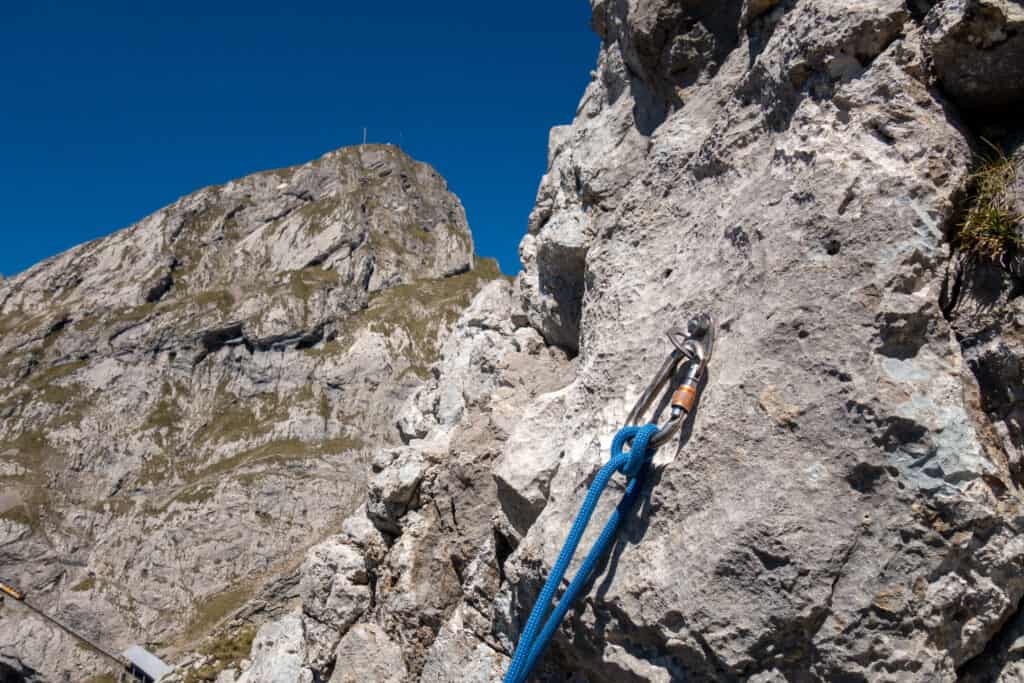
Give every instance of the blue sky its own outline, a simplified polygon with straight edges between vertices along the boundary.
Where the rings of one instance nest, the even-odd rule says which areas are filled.
[[[519,270],[517,247],[545,167],[548,128],[570,122],[595,62],[599,40],[589,29],[589,3],[585,0],[522,0],[512,5],[476,1],[424,2],[329,3],[309,2],[294,8],[264,2],[182,2],[171,3],[97,2],[99,9],[68,2],[18,3],[5,7],[0,36],[0,273],[12,275],[51,255],[126,226],[195,189],[258,171],[308,161],[332,149],[360,142],[366,125],[370,141],[400,143],[413,157],[436,166],[466,206],[479,254],[497,257],[506,273]]]

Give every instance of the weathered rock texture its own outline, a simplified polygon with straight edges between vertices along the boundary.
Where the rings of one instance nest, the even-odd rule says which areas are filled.
[[[669,348],[662,332],[698,311],[714,312],[721,326],[710,377],[688,439],[661,449],[650,488],[592,589],[560,630],[535,680],[624,681],[893,681],[1018,680],[1020,619],[1013,620],[1024,589],[1021,495],[1021,275],[1010,258],[996,263],[952,249],[970,188],[981,128],[1021,102],[1019,3],[996,0],[934,2],[797,0],[728,0],[719,3],[595,0],[593,25],[604,41],[599,63],[572,125],[552,130],[549,164],[521,251],[525,267],[513,290],[494,284],[479,295],[446,345],[435,382],[412,399],[399,421],[406,445],[373,458],[365,508],[355,512],[344,533],[311,553],[303,570],[308,675],[348,680],[357,656],[375,661],[402,653],[402,681],[499,681],[527,615],[615,430]],[[613,490],[598,517],[615,504]]]
[[[525,265],[514,286],[500,281],[483,288],[445,341],[431,377],[394,415],[403,444],[368,450],[362,503],[327,540],[311,548],[297,574],[295,610],[266,624],[239,673],[242,681],[500,681],[526,617],[615,431],[668,350],[662,332],[699,311],[713,312],[721,326],[706,391],[682,441],[661,448],[647,492],[586,598],[569,614],[533,680],[621,681],[1011,681],[1020,678],[1024,555],[1022,532],[1021,255],[1013,248],[998,262],[955,250],[983,128],[1020,105],[1019,3],[991,0],[958,1],[726,0],[717,4],[660,0],[593,0],[594,27],[604,40],[597,69],[572,124],[552,131],[548,169],[520,251]],[[605,516],[617,497],[612,489],[596,516]],[[208,656],[175,676],[186,681]],[[269,641],[291,643],[284,659]]]
[[[472,241],[462,207],[438,173],[390,146],[364,146],[336,151],[306,165],[258,174],[189,195],[128,229],[69,251],[0,284],[0,573],[26,589],[34,603],[114,650],[143,641],[173,659],[175,648],[203,636],[246,601],[250,615],[300,594],[296,572],[306,549],[334,531],[363,498],[367,460],[382,446],[401,443],[395,422],[407,396],[426,381],[449,327],[484,282],[499,276],[491,261],[474,270]],[[100,665],[62,634],[11,605],[0,620],[0,651],[56,679],[64,670],[80,681]],[[341,618],[343,609],[331,607],[329,618]],[[257,644],[274,638],[261,632]]]

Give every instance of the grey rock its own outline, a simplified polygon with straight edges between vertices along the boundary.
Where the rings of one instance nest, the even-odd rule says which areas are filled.
[[[965,390],[983,445],[1000,471],[992,481],[1005,499],[1012,500],[1016,497],[1003,487],[1006,481],[1012,486],[1021,481],[1024,467],[1024,311],[1019,294],[1024,286],[1024,274],[1019,267],[1020,254],[1009,255],[1000,262],[967,253],[959,255],[950,262],[946,305],[949,318],[963,349],[965,368],[963,372]],[[965,683],[1024,681],[1024,614],[1018,606],[1001,630],[986,646],[984,650],[962,668],[959,680]],[[1017,179],[1006,188],[1008,205],[1016,208],[1018,217],[1024,215],[1024,185],[1019,181],[1024,172],[1024,149],[1018,148],[1012,159],[1017,168]]]
[[[942,88],[957,104],[972,112],[1011,112],[1024,101],[1024,7],[1014,0],[949,0],[936,4],[926,17],[925,47]]]
[[[364,505],[349,517],[345,519],[342,525],[342,534],[344,542],[358,549],[364,559],[368,572],[372,573],[383,559],[387,551],[387,540],[376,528],[370,519]]]
[[[965,666],[960,673],[959,683],[1015,683],[1024,679],[1024,613],[1018,612],[1008,623],[984,651]]]
[[[225,669],[220,672],[215,680],[215,683],[236,683],[237,679],[237,673],[235,669]]]
[[[565,448],[557,433],[546,432],[545,428],[553,422],[561,419],[566,413],[567,390],[544,395],[528,407],[511,432],[507,446],[494,468],[494,477],[497,484],[503,513],[519,534],[526,532],[546,505],[550,482],[564,456]]]
[[[493,261],[476,261],[462,206],[436,171],[388,145],[341,149],[302,166],[261,173],[191,194],[129,228],[56,256],[0,284],[0,573],[22,585],[55,617],[82,625],[114,651],[137,642],[163,642],[185,652],[234,616],[258,623],[281,614],[296,597],[295,582],[280,582],[298,568],[295,558],[332,533],[365,499],[368,461],[379,447],[401,443],[394,426],[406,399],[424,384],[454,321],[483,284],[500,276]],[[31,616],[18,614],[0,624],[0,653],[16,656],[49,677],[100,672],[105,664]],[[344,619],[345,609],[327,606],[325,620]],[[333,643],[325,652],[311,648],[315,662],[333,657]],[[335,642],[342,631],[332,624],[322,636]]]
[[[400,531],[400,519],[408,509],[417,507],[416,498],[426,470],[426,463],[417,450],[406,447],[385,452],[374,461],[375,473],[368,484],[367,513],[382,532],[398,535]]]
[[[981,87],[946,100],[971,54],[944,50],[961,3],[728,2],[716,5],[593,1],[602,52],[573,124],[552,131],[548,166],[521,250],[524,262],[504,324],[494,318],[474,329],[467,314],[446,343],[435,380],[417,397],[401,458],[428,462],[415,511],[408,512],[379,572],[377,605],[365,616],[401,645],[410,680],[499,680],[535,598],[615,431],[669,348],[662,332],[699,311],[714,312],[721,327],[709,379],[688,438],[660,449],[652,484],[586,599],[571,612],[536,673],[537,680],[878,680],[953,681],[985,654],[1012,673],[1016,645],[997,646],[1024,593],[1020,477],[1009,464],[1015,456],[1013,371],[1005,383],[981,380],[973,354],[1015,343],[1014,275],[1001,269],[979,292],[948,253],[979,141],[955,107],[995,106]],[[444,393],[466,404],[457,422],[437,419]],[[558,360],[557,381],[543,382],[553,345],[578,357]],[[463,519],[467,490],[492,513]],[[541,352],[520,329],[525,320],[549,343]],[[603,499],[595,519],[607,516],[622,483]],[[966,335],[1003,326],[972,347]],[[492,284],[470,309],[503,287]]]
[[[339,640],[370,605],[371,597],[369,574],[363,551],[343,538],[334,538],[318,545],[309,552],[301,570],[300,594],[303,607],[302,617],[307,647],[306,661],[315,668],[324,668],[332,659]]]
[[[701,309],[714,311],[724,326],[691,442],[665,451],[646,516],[631,524],[595,594],[580,606],[546,658],[550,672],[582,671],[591,681],[620,680],[768,678],[954,680],[957,667],[979,653],[1020,599],[1022,584],[1009,567],[1020,560],[1019,521],[988,485],[1001,471],[963,394],[964,357],[939,304],[946,262],[944,236],[956,216],[955,193],[966,186],[973,153],[942,102],[927,90],[923,33],[901,2],[835,7],[827,3],[719,5],[720,20],[736,10],[748,25],[730,38],[698,15],[677,24],[685,10],[667,3],[595,3],[595,22],[606,37],[598,71],[574,125],[582,134],[600,117],[626,109],[641,134],[653,113],[646,95],[587,99],[626,62],[639,88],[660,92],[666,117],[638,149],[629,182],[600,213],[586,250],[578,375],[555,409],[497,461],[503,509],[524,537],[505,565],[507,621],[521,626],[582,499],[582,486],[602,462],[611,436],[665,349],[660,332]],[[693,44],[693,27],[703,24],[712,38],[694,62],[702,73],[673,97],[638,41]],[[567,193],[567,205],[546,218],[576,240],[576,220],[588,199]],[[968,548],[951,566],[942,547],[919,554],[911,548],[937,532],[947,546]],[[555,143],[552,174],[580,151],[571,144]],[[528,309],[544,310],[539,288],[523,287]],[[529,239],[528,251],[539,255],[547,238],[542,229]],[[600,165],[624,142],[585,156]],[[959,574],[993,576],[982,585],[958,581]],[[525,281],[541,269],[526,263]],[[872,646],[882,632],[887,646]]]
[[[30,683],[42,683],[44,680],[43,676],[38,672],[29,667],[16,658],[0,655],[0,680],[6,680]]]
[[[433,648],[427,657],[422,674],[417,680],[434,683],[453,683],[458,680],[468,683],[487,683],[501,680],[509,662],[509,658],[478,639],[462,620],[462,611],[465,609],[460,606],[437,634]]]
[[[304,639],[302,620],[295,614],[273,622],[269,622],[261,627],[254,641],[250,665],[238,679],[236,683],[312,683],[313,679],[311,671],[303,666],[306,650]]]
[[[403,442],[408,443],[415,439],[421,439],[427,436],[431,427],[432,406],[421,406],[417,400],[408,403],[400,415],[396,424]],[[420,396],[425,392],[419,392]]]
[[[406,401],[430,415],[430,432],[406,446],[380,450],[372,460],[367,481],[367,502],[344,521],[342,536],[329,542],[331,555],[344,554],[351,569],[333,569],[323,558],[327,543],[311,551],[302,570],[303,612],[321,615],[306,622],[307,666],[320,673],[333,669],[335,676],[348,676],[362,659],[354,653],[366,644],[367,654],[400,652],[403,664],[389,667],[404,680],[449,676],[448,680],[462,680],[463,673],[476,681],[496,676],[505,659],[496,640],[485,634],[481,651],[479,637],[452,632],[455,611],[483,631],[488,629],[495,613],[489,602],[500,581],[492,523],[498,499],[490,468],[523,405],[541,392],[553,390],[568,381],[572,367],[563,352],[545,346],[536,332],[519,333],[511,322],[515,310],[512,287],[503,280],[485,287],[457,322],[442,348],[440,363],[433,369],[438,381],[427,384]],[[341,586],[349,593],[354,581],[344,578],[364,569],[373,601],[354,625],[346,616],[329,616],[320,607]],[[446,385],[456,386],[464,397],[464,415],[452,424],[438,416],[440,397]],[[358,607],[364,607],[361,576],[357,585]],[[331,663],[323,655],[332,644],[338,646]],[[477,657],[491,653],[482,664]],[[461,605],[467,595],[476,597]]]
[[[340,643],[336,653],[336,664],[328,683],[361,683],[365,681],[374,681],[382,683],[401,683],[406,680],[407,674],[402,658],[401,648],[376,624],[358,624],[350,629]]]
[[[965,389],[984,445],[1001,472],[1001,479],[1018,482],[1024,474],[1024,303],[1019,295],[1024,287],[1024,271],[1019,269],[1020,254],[1009,254],[1000,262],[967,253],[950,260],[944,307],[963,350],[965,365],[963,373]],[[1024,174],[1024,147],[1012,157],[1018,169],[1017,180],[1007,188],[1009,206],[1016,206],[1017,215],[1024,216],[1024,187],[1019,180]]]
[[[20,477],[27,473],[26,468],[15,462],[10,462],[0,461],[0,477]]]

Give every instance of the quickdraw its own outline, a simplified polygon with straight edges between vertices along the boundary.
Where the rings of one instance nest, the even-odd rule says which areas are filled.
[[[641,395],[626,419],[626,426],[640,424],[644,414],[649,410],[655,398],[661,394],[663,388],[681,374],[680,380],[671,397],[671,411],[669,421],[660,428],[651,441],[651,447],[657,448],[669,441],[677,432],[696,403],[704,375],[714,347],[715,335],[714,317],[706,312],[691,319],[685,331],[679,328],[671,328],[666,334],[674,348],[669,354],[652,381]],[[681,365],[686,361],[685,372],[680,374]]]
[[[503,683],[523,683],[540,658],[568,610],[587,584],[617,535],[622,521],[630,514],[643,488],[650,462],[657,448],[672,438],[695,408],[714,345],[714,320],[710,314],[703,314],[690,320],[685,332],[676,328],[669,330],[668,337],[674,347],[649,386],[645,389],[627,418],[627,425],[618,432],[613,440],[611,458],[597,474],[523,631]],[[558,603],[551,610],[551,603],[608,482],[617,471],[629,479],[625,493]],[[670,405],[670,418],[662,428],[653,423],[639,424],[658,396],[655,417]],[[662,393],[666,385],[674,387],[671,397]]]

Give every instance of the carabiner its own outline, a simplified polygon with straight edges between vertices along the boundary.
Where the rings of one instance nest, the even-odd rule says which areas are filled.
[[[678,328],[668,330],[667,335],[674,348],[664,362],[653,380],[641,395],[626,420],[626,425],[637,425],[663,387],[681,372],[685,371],[683,378],[673,393],[671,400],[671,413],[669,421],[652,438],[650,445],[655,448],[661,446],[673,437],[695,405],[708,362],[714,347],[715,321],[711,314],[705,313],[691,318],[685,331]]]

